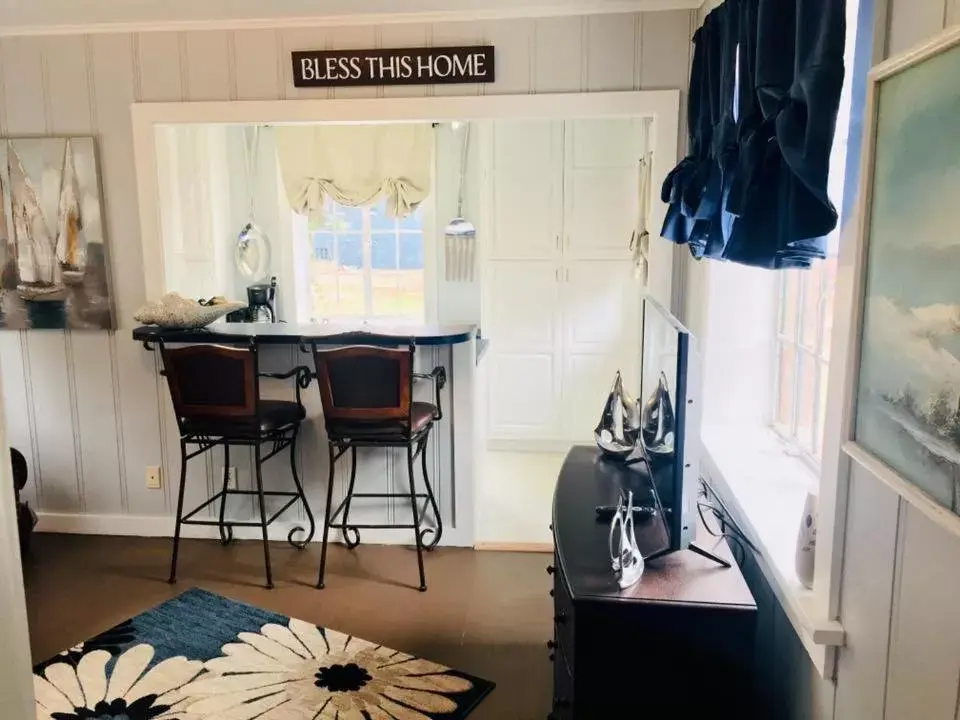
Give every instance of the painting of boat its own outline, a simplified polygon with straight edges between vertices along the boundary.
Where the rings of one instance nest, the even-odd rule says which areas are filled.
[[[102,198],[95,142],[91,136],[0,139],[0,329],[115,329],[115,323],[102,206]]]
[[[19,278],[18,291],[25,301],[62,301],[66,295],[59,265],[56,258],[53,240],[41,207],[37,191],[24,169],[22,162],[14,148],[10,146],[7,153],[8,173],[10,178],[14,235]]]
[[[67,284],[76,284],[83,281],[86,261],[86,244],[83,232],[83,225],[72,145],[72,141],[68,138],[65,143],[61,191],[59,204],[56,254],[63,280]]]

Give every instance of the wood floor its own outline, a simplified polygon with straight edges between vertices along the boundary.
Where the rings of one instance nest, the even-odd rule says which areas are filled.
[[[551,555],[486,552],[441,548],[426,557],[428,593],[413,590],[417,577],[416,554],[409,548],[364,545],[352,553],[340,546],[331,546],[325,590],[314,590],[319,559],[319,545],[299,552],[282,543],[271,544],[276,590],[264,590],[261,544],[243,541],[225,549],[213,541],[182,541],[178,584],[168,586],[169,539],[52,535],[37,535],[24,569],[33,656],[37,663],[195,585],[235,599],[352,634],[492,680],[498,685],[469,719],[542,720],[550,711],[552,692],[551,668],[545,643],[552,635],[551,581],[545,570]]]

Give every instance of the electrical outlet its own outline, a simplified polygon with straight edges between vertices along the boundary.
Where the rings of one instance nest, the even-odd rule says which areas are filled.
[[[237,482],[237,471],[235,466],[226,466],[227,485],[228,489],[234,490],[238,489]],[[222,478],[223,468],[221,468],[221,476]]]
[[[162,485],[161,478],[161,471],[160,466],[147,466],[146,471],[146,487],[149,489],[161,489]]]

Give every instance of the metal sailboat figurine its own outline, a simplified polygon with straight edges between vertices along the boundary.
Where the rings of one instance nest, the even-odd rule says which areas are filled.
[[[25,301],[58,301],[65,299],[66,293],[62,280],[60,267],[56,257],[54,243],[46,223],[36,190],[23,168],[22,162],[12,143],[8,142],[7,149],[8,169],[11,187],[11,200],[19,279],[18,292]]]
[[[83,230],[83,223],[79,198],[80,196],[74,164],[74,158],[71,140],[67,138],[65,145],[58,218],[56,254],[64,282],[68,284],[76,284],[83,281],[86,263],[86,242]]]

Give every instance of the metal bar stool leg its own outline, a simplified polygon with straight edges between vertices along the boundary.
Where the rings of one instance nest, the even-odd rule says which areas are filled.
[[[186,457],[186,444],[182,439],[180,443],[181,457],[181,463],[180,482],[173,547],[170,574],[168,582],[172,584],[176,581],[176,576],[179,546],[184,502],[187,458]]]
[[[229,443],[224,440],[224,456],[223,483],[219,514],[219,531],[222,545],[227,545],[233,540],[233,530],[231,525],[224,525],[227,493],[229,485],[230,449]]]
[[[422,592],[426,591],[425,575],[423,557],[423,545],[420,530],[420,523],[414,479],[413,442],[407,444],[407,464],[410,495],[417,552],[420,582],[419,590]]]
[[[351,449],[351,473],[347,493],[345,500],[343,518],[341,523],[343,530],[343,535],[345,543],[348,549],[352,550],[359,546],[360,542],[360,537],[359,528],[348,526],[348,518],[355,485],[357,466],[357,449],[355,445]],[[352,530],[354,534],[354,538],[352,541],[349,534]]]
[[[261,459],[261,452],[259,443],[254,447],[255,457],[255,467],[259,505],[262,530],[263,546],[266,571],[266,587],[271,590],[273,587],[268,535],[267,520],[263,490]]]
[[[425,544],[426,549],[430,551],[434,549],[440,541],[443,531],[443,523],[439,508],[428,476],[427,459],[427,449],[429,434],[429,430],[421,442],[422,446],[420,450],[422,467],[424,482],[429,501],[437,524],[436,528],[424,528],[421,532],[421,541],[428,533],[432,533],[434,536],[430,542]]]
[[[324,589],[324,580],[330,521],[330,517],[333,493],[333,487],[335,476],[334,451],[334,446],[332,442],[328,442],[329,462],[328,485],[323,529],[322,542],[321,558],[317,588]]]
[[[291,470],[295,485],[309,522],[309,531],[303,541],[298,542],[293,540],[294,534],[298,532],[305,532],[303,528],[299,526],[294,527],[288,535],[288,542],[298,549],[303,550],[309,542],[313,539],[315,532],[315,520],[310,507],[299,477],[296,465],[296,445],[299,433],[299,425],[294,429],[290,447],[290,460]]]

